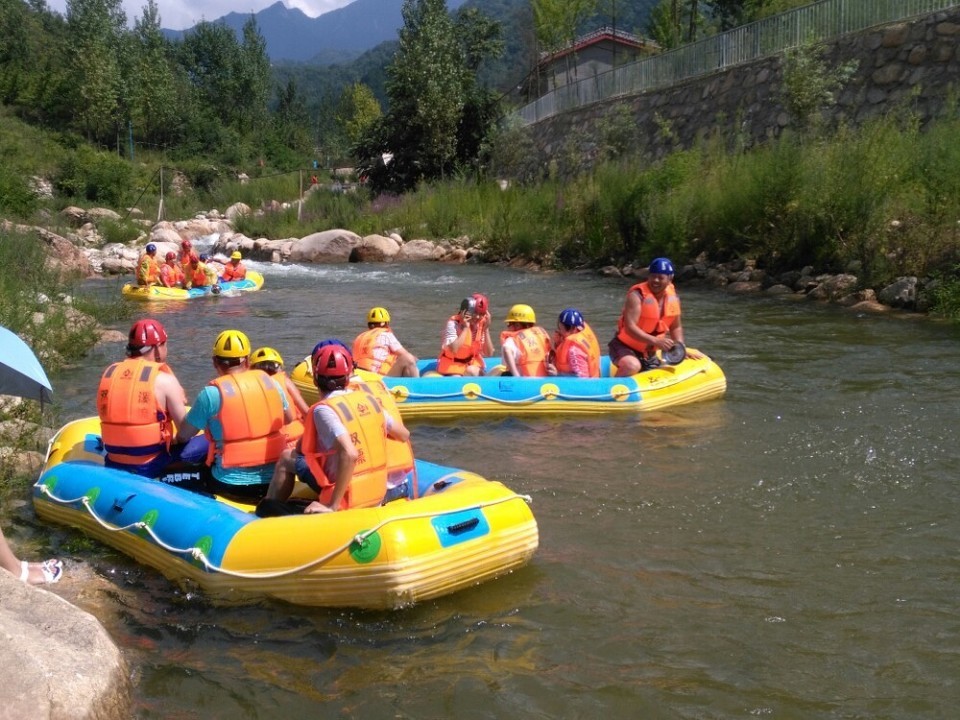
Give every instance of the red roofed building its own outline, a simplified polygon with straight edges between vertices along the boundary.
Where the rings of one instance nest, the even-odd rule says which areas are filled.
[[[660,51],[659,45],[651,40],[646,40],[630,33],[608,27],[604,27],[578,38],[573,45],[554,52],[541,54],[533,84],[537,91],[537,95],[542,95],[561,86],[598,75],[614,68]]]

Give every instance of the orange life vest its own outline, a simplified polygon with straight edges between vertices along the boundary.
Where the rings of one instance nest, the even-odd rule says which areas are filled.
[[[303,416],[300,410],[288,395],[287,400],[294,419],[284,425],[283,431],[287,439],[287,447],[294,447],[302,435],[304,430]],[[285,371],[279,370],[272,376],[274,380],[286,393],[288,385],[288,379]]]
[[[222,448],[217,448],[208,427],[205,431],[209,441],[208,464],[212,464],[215,454],[220,453],[222,467],[254,467],[276,462],[286,445],[286,437],[283,431],[284,422],[283,401],[278,387],[270,376],[259,370],[246,370],[239,373],[220,376],[208,383],[218,388],[221,399],[221,406],[217,417],[223,428]]]
[[[109,366],[102,375],[97,394],[97,408],[101,423],[101,435],[108,457],[114,462],[126,465],[142,465],[154,459],[163,451],[169,449],[173,433],[165,408],[160,406],[156,398],[155,388],[156,380],[160,372],[173,373],[167,365],[137,357],[127,359]]]
[[[598,340],[589,325],[585,324],[583,330],[569,334],[557,343],[555,354],[555,363],[558,373],[562,375],[572,375],[574,371],[569,358],[571,348],[575,346],[581,349],[587,357],[588,369],[588,377],[596,378],[600,376],[600,362],[602,352]]]
[[[143,285],[147,285],[156,284],[159,280],[160,266],[155,258],[144,252],[137,261],[137,273],[136,273],[138,284]]]
[[[224,282],[233,281],[237,281],[245,279],[246,273],[246,269],[242,262],[238,262],[235,266],[232,262],[226,265],[222,274],[222,278]]]
[[[347,393],[321,400],[312,407],[306,418],[301,451],[320,489],[320,502],[330,504],[335,486],[335,479],[327,476],[323,467],[325,458],[336,453],[336,447],[322,451],[317,445],[314,409],[321,405],[325,405],[335,412],[349,434],[358,454],[352,478],[338,509],[375,506],[381,503],[386,493],[387,471],[387,440],[384,417],[380,403],[365,384],[359,383]]]
[[[485,366],[483,360],[482,329],[477,338],[473,337],[472,331],[467,323],[467,334],[456,355],[449,349],[449,345],[443,347],[438,359],[437,370],[441,375],[464,375],[468,367],[475,366],[483,370]],[[448,319],[455,323],[458,329],[458,335],[463,329],[464,324],[460,315],[453,315]]]
[[[206,265],[198,261],[190,266],[190,280],[193,287],[203,287],[209,284],[214,284],[208,282],[208,273]]]
[[[667,333],[681,314],[680,302],[673,284],[669,284],[664,291],[662,300],[658,301],[647,282],[642,282],[631,287],[627,294],[631,292],[638,292],[641,297],[641,311],[637,323],[641,330],[652,335],[662,335]],[[626,345],[635,351],[645,354],[652,352],[656,348],[632,337],[626,330],[623,315],[618,319],[618,329],[617,338]]]
[[[183,282],[184,278],[184,273],[179,267],[170,265],[169,263],[165,263],[160,269],[160,280],[165,287],[174,287]]]
[[[390,328],[380,327],[375,327],[359,334],[353,343],[352,354],[357,367],[386,376],[396,361],[396,354],[381,346],[387,357],[383,361],[379,361],[376,356],[377,343],[378,339],[382,334],[391,332]]]
[[[387,475],[397,472],[413,473],[411,484],[410,497],[415,499],[417,488],[414,455],[412,445],[409,439],[405,441],[387,436]],[[360,388],[372,395],[380,402],[382,409],[396,421],[401,421],[401,416],[394,397],[381,378],[373,377],[363,380],[351,378],[350,386],[352,390]]]
[[[521,376],[530,377],[541,377],[547,375],[547,363],[551,346],[550,337],[544,329],[538,326],[533,326],[519,330],[502,332],[500,337],[501,345],[507,338],[512,338],[518,350],[517,369]]]

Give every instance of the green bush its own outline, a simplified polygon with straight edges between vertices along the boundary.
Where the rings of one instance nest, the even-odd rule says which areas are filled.
[[[6,165],[0,164],[0,214],[21,218],[28,218],[39,208],[39,200],[24,178],[10,171]]]
[[[54,179],[55,190],[58,194],[81,201],[89,201],[116,207],[122,207],[132,199],[132,168],[127,161],[112,154],[95,151],[88,146],[81,146],[67,154],[61,162]]]

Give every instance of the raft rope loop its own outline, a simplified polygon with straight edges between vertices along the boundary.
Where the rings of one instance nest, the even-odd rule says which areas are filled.
[[[369,537],[387,525],[394,522],[421,519],[428,519],[444,515],[474,511],[519,499],[532,505],[532,497],[515,493],[505,497],[453,510],[445,510],[441,512],[415,513],[383,519],[373,527],[356,535],[349,541],[334,549],[328,553],[300,566],[275,572],[245,572],[230,570],[214,564],[207,558],[203,550],[196,546],[189,548],[177,548],[166,543],[156,533],[150,525],[142,521],[136,521],[124,526],[117,526],[99,517],[86,494],[70,500],[56,496],[45,484],[37,482],[36,486],[45,495],[55,502],[65,505],[81,503],[96,522],[108,531],[117,532],[140,530],[147,532],[156,544],[172,554],[181,555],[185,554],[202,563],[206,570],[233,577],[248,579],[272,579],[296,574],[328,562],[338,555],[348,550],[354,543],[361,545]]]

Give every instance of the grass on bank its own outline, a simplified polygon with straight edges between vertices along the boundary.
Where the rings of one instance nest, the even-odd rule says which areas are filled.
[[[79,293],[79,279],[64,276],[47,265],[43,243],[38,240],[35,233],[23,234],[0,229],[0,324],[25,339],[49,376],[57,369],[76,362],[89,353],[98,339],[98,322],[109,322],[126,316],[130,309],[119,300],[105,303]],[[42,411],[39,402],[23,401],[0,407],[0,446],[21,450],[44,451],[46,446],[38,437],[37,426],[57,427],[55,406],[45,406]],[[0,494],[10,486],[19,473],[13,456],[0,456]]]
[[[864,287],[879,287],[900,276],[939,277],[934,309],[955,317],[960,303],[958,224],[960,217],[960,123],[955,103],[941,118],[922,130],[910,113],[893,114],[856,128],[843,127],[827,136],[785,134],[775,141],[744,151],[737,138],[714,137],[689,150],[679,150],[654,165],[625,151],[632,144],[599,134],[597,144],[602,161],[586,172],[578,172],[567,151],[545,163],[523,129],[506,132],[501,142],[511,144],[513,167],[523,168],[527,180],[502,190],[494,179],[459,178],[425,186],[408,195],[371,197],[361,189],[347,194],[322,190],[308,194],[304,207],[262,212],[238,220],[237,230],[251,237],[292,238],[340,226],[360,234],[398,232],[406,239],[468,237],[493,259],[527,258],[558,268],[647,262],[652,256],[667,255],[682,263],[703,254],[715,261],[750,257],[771,273],[811,265],[818,272],[855,271]],[[20,153],[36,152],[35,166],[50,168],[56,191],[55,201],[39,201],[24,189],[23,175],[0,167],[0,215],[35,218],[45,210],[49,217],[66,204],[90,206],[106,198],[121,212],[135,203],[148,219],[158,217],[162,173],[164,217],[178,220],[214,208],[222,211],[239,200],[259,211],[274,201],[291,202],[300,197],[302,173],[273,174],[269,168],[253,168],[248,181],[239,183],[236,172],[199,159],[178,168],[191,187],[185,194],[177,194],[170,168],[160,172],[160,155],[144,155],[132,164],[112,153],[98,153],[62,139],[60,158],[38,136],[16,146]],[[109,241],[133,242],[143,230],[125,219],[105,228]],[[0,123],[16,122],[0,114]]]

